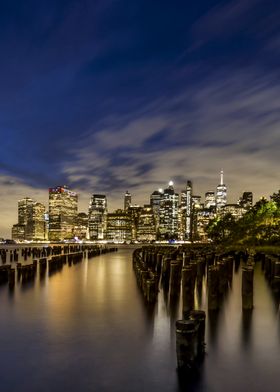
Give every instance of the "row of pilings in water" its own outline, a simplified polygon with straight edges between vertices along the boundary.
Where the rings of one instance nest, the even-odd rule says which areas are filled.
[[[35,279],[38,267],[39,269],[40,278],[44,277],[47,271],[49,275],[62,269],[65,264],[71,265],[81,262],[86,255],[90,258],[119,250],[115,247],[103,247],[96,245],[71,245],[69,246],[50,246],[42,248],[38,247],[31,248],[11,249],[0,249],[0,260],[2,261],[2,265],[0,265],[0,284],[8,283],[10,288],[14,288],[16,278],[23,283],[29,282]],[[31,263],[24,263],[18,262],[19,258],[26,262],[29,258],[33,259]],[[11,264],[6,264],[7,260],[9,260]]]
[[[218,252],[212,245],[194,246],[183,245],[178,247],[168,246],[144,246],[135,250],[133,254],[133,266],[138,284],[147,303],[155,304],[160,287],[165,293],[169,293],[170,298],[178,296],[182,290],[182,319],[176,321],[176,344],[178,372],[193,370],[203,358],[205,350],[205,327],[206,313],[202,310],[194,310],[195,286],[198,292],[201,292],[204,277],[207,284],[208,312],[216,311],[222,307],[225,296],[232,284],[233,270],[238,271],[242,265],[242,287],[241,291],[242,301],[242,310],[247,311],[253,310],[253,295],[254,265],[256,261],[261,261],[263,270],[274,291],[279,294],[280,290],[280,256],[261,253],[250,254],[246,251]]]

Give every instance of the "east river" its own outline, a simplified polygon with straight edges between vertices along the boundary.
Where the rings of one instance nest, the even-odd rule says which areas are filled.
[[[206,324],[206,355],[198,378],[184,383],[179,382],[176,370],[176,350],[175,321],[181,318],[182,308],[181,300],[172,301],[160,291],[156,305],[152,308],[145,305],[142,295],[137,285],[131,261],[132,249],[120,249],[119,251],[84,260],[71,266],[65,265],[61,271],[42,278],[37,274],[34,282],[25,283],[17,282],[12,291],[7,284],[0,285],[0,390],[4,392],[13,391],[118,391],[122,392],[159,391],[227,391],[256,391],[263,392],[280,390],[280,334],[279,303],[274,298],[261,270],[261,265],[256,263],[254,281],[254,309],[251,314],[243,314],[241,303],[241,272],[234,273],[232,286],[219,313],[214,318],[207,315]],[[202,293],[196,297],[196,308],[207,310],[205,284]]]

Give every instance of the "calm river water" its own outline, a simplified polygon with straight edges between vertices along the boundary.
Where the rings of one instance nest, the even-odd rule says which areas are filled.
[[[207,352],[199,378],[186,384],[179,383],[176,370],[175,321],[181,317],[181,301],[172,303],[160,292],[156,305],[152,309],[145,306],[142,295],[137,286],[131,262],[132,249],[122,249],[117,252],[96,257],[71,266],[65,265],[63,270],[41,280],[38,275],[34,283],[17,284],[12,292],[6,284],[0,286],[0,383],[0,391],[126,391],[130,392],[147,391],[261,391],[280,391],[280,337],[279,304],[275,301],[260,269],[260,265],[255,266],[255,307],[251,315],[242,315],[240,273],[234,274],[232,287],[219,314],[215,317],[207,317],[206,334]],[[196,307],[207,310],[205,286],[200,296],[196,298]]]

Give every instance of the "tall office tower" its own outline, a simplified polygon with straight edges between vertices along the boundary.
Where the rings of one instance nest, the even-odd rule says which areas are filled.
[[[185,238],[187,241],[191,241],[192,237],[192,217],[193,213],[192,208],[192,183],[191,181],[187,181],[186,192],[186,209],[185,228]]]
[[[131,205],[132,200],[131,195],[127,190],[124,197],[124,209],[126,212]]]
[[[78,197],[77,193],[70,191],[68,187],[64,186],[58,186],[54,188],[49,188],[49,241],[60,241],[65,239],[69,239],[73,238],[74,234],[74,229],[76,222],[77,217],[78,201]]]
[[[198,212],[202,210],[203,209],[203,205],[201,202],[201,196],[193,195],[192,196],[192,212],[191,219],[192,217],[191,226],[191,236],[192,240],[197,240],[199,239],[198,232]]]
[[[123,210],[118,209],[113,213],[108,213],[107,220],[107,227],[106,236],[107,240],[120,242],[127,241],[131,241],[132,237],[132,219],[129,213]]]
[[[205,207],[206,209],[215,208],[216,206],[216,201],[215,192],[213,191],[209,191],[205,193]]]
[[[18,224],[14,225],[12,231],[12,238],[18,240],[33,240],[38,241],[46,239],[45,217],[44,215],[46,210],[44,205],[26,197],[26,198],[19,200],[18,205]]]
[[[151,206],[155,219],[156,229],[157,231],[159,227],[160,213],[160,203],[162,199],[163,195],[163,189],[159,189],[155,191],[150,195],[150,206]]]
[[[16,241],[24,241],[25,239],[25,225],[18,224],[14,224],[11,231],[12,239]]]
[[[37,202],[35,202],[27,209],[29,210],[28,219],[26,227],[26,238],[27,240],[31,240],[38,241],[47,239],[46,235],[45,214],[46,210],[45,206],[41,203]]]
[[[107,216],[107,200],[105,195],[97,194],[93,194],[90,201],[89,208],[88,220],[89,234],[89,238],[92,240],[101,240],[105,239],[106,232]]]
[[[168,187],[164,190],[160,204],[160,219],[159,226],[160,238],[164,239],[178,238],[178,212],[179,196],[174,190],[173,183],[171,180]]]
[[[155,217],[152,209],[150,205],[145,205],[141,210],[137,224],[137,234],[136,239],[141,242],[142,241],[152,241],[156,240],[156,232]]]
[[[21,225],[27,225],[30,215],[30,207],[32,207],[34,200],[30,198],[26,197],[18,201],[18,224]]]
[[[132,231],[132,241],[135,241],[137,236],[137,227],[140,214],[143,208],[144,207],[142,207],[138,205],[130,205],[127,210],[126,212],[130,215],[131,219]]]
[[[88,218],[88,214],[84,213],[85,212],[82,212],[78,213],[75,227],[74,232],[75,232],[75,236],[79,238],[80,239],[87,239],[88,237],[88,222],[89,222]]]
[[[178,238],[181,240],[185,240],[186,222],[186,190],[182,190],[180,196],[178,212]]]
[[[239,200],[238,204],[242,207],[246,209],[248,209],[252,207],[253,205],[253,193],[251,192],[244,192],[242,196]]]
[[[216,198],[216,206],[217,210],[219,210],[227,204],[227,188],[223,180],[223,169],[221,172],[221,176],[220,183],[217,187]]]
[[[160,217],[160,203],[162,199],[163,195],[163,189],[160,188],[152,193],[150,196],[150,205],[152,209],[155,219],[156,230],[158,234],[159,229]]]

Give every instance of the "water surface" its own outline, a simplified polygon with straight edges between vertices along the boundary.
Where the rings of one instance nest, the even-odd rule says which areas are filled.
[[[279,303],[274,298],[258,264],[255,270],[255,307],[252,313],[242,313],[240,273],[234,274],[232,286],[219,313],[208,315],[206,333],[207,353],[198,378],[183,384],[177,380],[174,322],[181,317],[181,298],[171,301],[161,290],[155,307],[147,307],[137,286],[131,262],[132,249],[122,249],[115,253],[111,253],[96,257],[71,266],[65,265],[63,270],[42,278],[37,274],[35,281],[23,284],[18,281],[13,291],[6,284],[0,286],[0,348],[0,370],[1,390],[6,391],[135,391],[235,391],[277,391],[280,387],[280,344]],[[202,292],[196,298],[196,307],[207,310],[206,289],[203,284]]]

